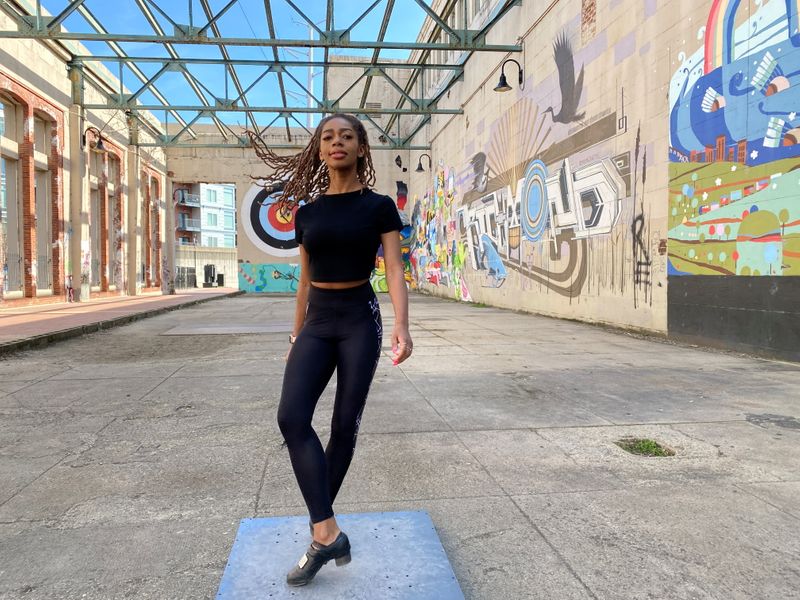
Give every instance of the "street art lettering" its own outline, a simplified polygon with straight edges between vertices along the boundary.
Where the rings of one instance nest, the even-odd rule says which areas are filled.
[[[270,256],[283,257],[290,257],[299,255],[294,230],[294,221],[297,205],[291,209],[279,208],[277,201],[281,194],[280,190],[268,189],[254,183],[245,195],[241,208],[240,218],[247,236],[256,247]]]
[[[670,82],[670,158],[668,275],[800,275],[800,160],[800,118],[800,63],[797,0],[772,0],[758,3],[749,14],[737,0],[714,0],[711,4],[702,47],[684,60]]]

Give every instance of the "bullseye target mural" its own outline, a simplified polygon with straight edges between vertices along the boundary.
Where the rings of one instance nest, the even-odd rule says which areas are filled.
[[[297,256],[299,253],[295,239],[295,214],[298,207],[288,210],[279,210],[277,201],[282,192],[272,192],[258,185],[253,185],[247,193],[242,204],[240,217],[245,231],[251,242],[259,249],[271,256],[286,257]]]

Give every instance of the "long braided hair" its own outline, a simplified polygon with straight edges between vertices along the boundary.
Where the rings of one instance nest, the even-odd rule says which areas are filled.
[[[265,177],[252,177],[263,182],[263,187],[278,190],[282,188],[282,194],[278,202],[281,209],[290,210],[303,200],[312,201],[318,196],[326,191],[330,183],[330,178],[327,166],[320,158],[320,139],[325,123],[336,118],[344,119],[350,123],[357,135],[359,144],[365,147],[364,157],[358,157],[356,169],[359,181],[366,187],[372,187],[375,182],[375,173],[366,130],[360,120],[351,114],[337,113],[323,118],[318,125],[306,147],[299,154],[284,156],[275,154],[258,134],[250,130],[245,131],[249,138],[257,156],[269,167],[273,169],[273,173]]]

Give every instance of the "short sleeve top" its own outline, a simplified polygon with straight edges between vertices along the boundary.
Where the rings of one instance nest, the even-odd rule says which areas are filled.
[[[381,234],[393,231],[400,231],[403,227],[397,208],[391,197],[377,194],[371,190],[365,189],[360,191],[337,194],[323,194],[313,202],[300,206],[295,215],[295,238],[308,254],[311,280],[322,282],[352,281],[369,278],[375,265],[376,254],[381,242]]]

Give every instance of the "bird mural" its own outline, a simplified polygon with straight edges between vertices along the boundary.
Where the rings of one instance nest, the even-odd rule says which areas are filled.
[[[470,165],[473,171],[472,190],[482,194],[485,191],[488,183],[489,175],[489,169],[486,165],[486,155],[482,152],[475,154],[470,161]]]
[[[567,38],[566,33],[563,33],[555,39],[554,48],[554,57],[558,72],[561,95],[561,108],[556,115],[553,107],[549,107],[543,112],[551,114],[553,121],[566,124],[582,120],[586,112],[575,114],[581,98],[584,74],[583,66],[576,80],[573,53],[570,43]]]

